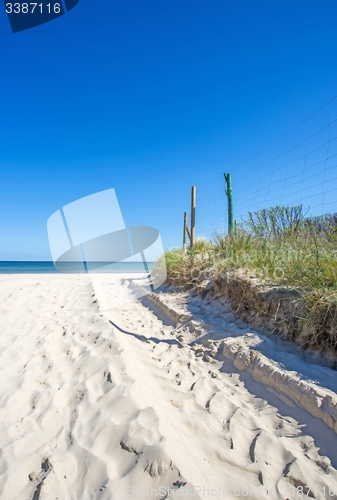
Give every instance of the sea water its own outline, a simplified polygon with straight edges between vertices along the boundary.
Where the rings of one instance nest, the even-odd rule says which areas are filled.
[[[54,263],[51,261],[0,261],[0,274],[62,274],[54,267]],[[92,272],[99,273],[146,273],[150,272],[154,264],[153,262],[148,262],[146,266],[141,262],[115,262],[111,263],[106,263],[103,267],[101,262],[96,269],[95,263],[90,263],[90,267],[93,269]],[[67,262],[63,267],[63,272],[72,274],[77,273],[83,273],[83,263]]]

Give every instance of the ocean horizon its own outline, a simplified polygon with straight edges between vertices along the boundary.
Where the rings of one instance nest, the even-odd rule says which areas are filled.
[[[0,261],[0,274],[63,274],[67,273],[72,274],[84,274],[82,262],[63,262],[64,270],[65,271],[61,272],[55,268],[53,261]],[[95,273],[148,273],[153,267],[154,263],[152,262],[147,263],[149,269],[145,269],[143,262],[129,262],[97,263],[92,262],[88,264]],[[99,267],[96,270],[96,263]]]

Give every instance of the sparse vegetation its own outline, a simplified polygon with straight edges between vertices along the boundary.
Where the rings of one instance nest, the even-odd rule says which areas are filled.
[[[248,219],[242,222],[233,236],[215,234],[211,241],[198,239],[193,250],[189,249],[184,252],[181,248],[165,252],[169,282],[198,289],[204,281],[237,269],[242,269],[262,282],[277,286],[297,288],[300,292],[302,299],[301,313],[297,319],[297,339],[302,345],[337,350],[337,214],[329,214],[319,217],[306,217],[308,211],[301,206],[291,208],[280,206],[248,214]]]

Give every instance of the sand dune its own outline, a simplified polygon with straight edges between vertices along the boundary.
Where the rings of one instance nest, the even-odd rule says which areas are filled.
[[[0,313],[1,321],[0,354],[1,391],[0,396],[1,426],[0,499],[51,500],[154,498],[261,498],[298,498],[299,493],[314,498],[337,498],[337,480],[336,434],[320,419],[295,406],[288,406],[254,379],[248,371],[241,371],[219,351],[216,341],[207,345],[190,341],[199,336],[198,325],[185,332],[178,318],[171,317],[146,299],[138,301],[128,281],[122,277],[97,277],[92,281],[82,276],[2,276],[0,284]],[[229,316],[221,328],[231,330],[234,320]],[[184,321],[193,321],[194,311],[185,311]],[[209,328],[210,318],[204,315],[205,327]]]

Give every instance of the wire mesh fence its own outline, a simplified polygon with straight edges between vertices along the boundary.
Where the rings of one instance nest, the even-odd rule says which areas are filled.
[[[337,206],[337,95],[299,124],[271,142],[244,161],[228,170],[232,175],[234,210],[234,217],[238,223],[247,218],[248,213],[278,205],[295,206],[303,204],[308,210],[308,215],[315,216],[336,212]],[[228,221],[227,199],[225,191],[225,183],[223,174],[206,186],[198,186],[197,193],[196,226],[196,236],[210,238],[217,233],[227,233]]]

